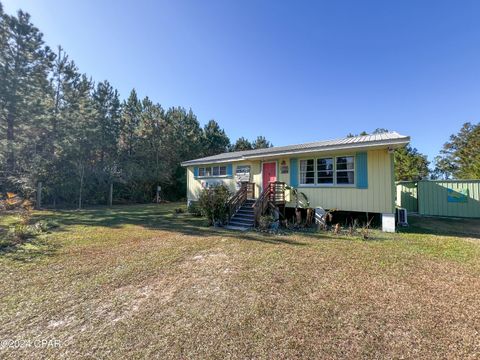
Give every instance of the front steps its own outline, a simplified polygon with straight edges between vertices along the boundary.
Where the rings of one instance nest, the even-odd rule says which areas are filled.
[[[244,231],[254,227],[255,223],[254,210],[253,205],[256,201],[254,199],[250,199],[245,201],[235,214],[233,215],[228,224],[225,228],[229,229],[236,230]]]

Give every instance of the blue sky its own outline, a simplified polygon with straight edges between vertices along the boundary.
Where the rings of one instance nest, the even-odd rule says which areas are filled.
[[[31,14],[33,21],[44,33],[46,42],[52,47],[61,44],[80,69],[98,81],[108,79],[125,98],[134,86],[140,96],[147,96],[166,107],[179,105],[193,109],[202,124],[213,118],[219,122],[233,141],[242,135],[250,139],[263,134],[277,146],[339,137],[364,130],[371,131],[378,127],[391,129],[412,137],[412,144],[432,160],[451,133],[457,132],[463,122],[480,122],[480,1],[368,1],[202,1],[128,1],[0,0],[9,14],[21,8]]]

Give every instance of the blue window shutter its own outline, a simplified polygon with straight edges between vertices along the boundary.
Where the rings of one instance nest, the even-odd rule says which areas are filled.
[[[194,167],[194,177],[197,178],[199,173],[199,171],[198,167]]]
[[[227,164],[227,176],[232,176],[233,174],[233,168],[231,163],[229,164]]]
[[[359,152],[357,153],[356,154],[356,162],[355,166],[356,168],[357,184],[357,188],[365,189],[368,188],[368,165],[367,160],[368,156],[367,152]]]
[[[298,185],[298,166],[297,159],[293,158],[291,158],[290,161],[290,186],[295,187],[299,186]]]

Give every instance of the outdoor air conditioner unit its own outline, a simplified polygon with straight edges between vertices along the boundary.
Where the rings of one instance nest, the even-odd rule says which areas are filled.
[[[397,209],[398,213],[398,222],[397,220],[398,225],[403,226],[408,226],[407,215],[407,210],[404,208],[399,208]]]

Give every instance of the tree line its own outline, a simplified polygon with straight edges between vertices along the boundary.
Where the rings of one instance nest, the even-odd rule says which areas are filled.
[[[157,185],[162,186],[163,194],[171,200],[179,199],[185,195],[186,182],[185,171],[179,166],[182,161],[232,150],[272,146],[265,138],[260,136],[246,147],[244,138],[233,144],[216,121],[211,120],[202,128],[194,112],[181,107],[164,108],[147,97],[140,99],[135,90],[131,91],[127,99],[122,101],[118,92],[108,81],[96,82],[82,73],[61,47],[54,50],[44,44],[42,32],[32,24],[29,14],[20,11],[14,16],[6,15],[0,2],[0,191],[16,191],[28,197],[33,193],[38,182],[42,182],[45,202],[51,204],[106,204],[110,185],[115,183],[115,202],[152,202]]]
[[[428,161],[427,156],[421,153],[415,148],[409,145],[396,149],[394,153],[395,173],[395,181],[415,181],[425,179],[480,179],[480,123],[474,124],[467,122],[462,127],[458,133],[451,135],[449,140],[443,146],[439,154],[434,160],[434,169],[430,169],[430,161]],[[357,135],[349,133],[347,137],[368,135],[367,131],[363,131]],[[372,134],[387,132],[389,131],[383,128],[377,128]]]
[[[406,181],[427,179],[459,179],[463,180],[480,179],[480,123],[473,124],[466,122],[461,128],[458,133],[450,136],[449,140],[443,146],[438,155],[434,160],[434,166],[431,171],[429,167],[430,163],[425,155],[409,145],[396,150],[394,155],[395,165],[395,176],[397,181],[402,180]]]
[[[114,202],[148,202],[154,199],[156,186],[161,185],[164,197],[173,201],[185,196],[186,174],[180,163],[186,160],[231,151],[240,151],[273,146],[265,137],[259,136],[251,141],[242,137],[232,143],[226,133],[215,120],[211,120],[202,128],[194,112],[181,107],[164,108],[147,97],[140,99],[134,89],[124,101],[108,81],[97,82],[82,73],[61,47],[54,50],[44,43],[42,33],[33,24],[28,13],[20,11],[15,15],[6,15],[0,2],[0,192],[15,191],[27,197],[33,195],[37,182],[42,182],[45,203],[58,205],[107,204],[110,185],[114,183]],[[436,160],[436,170],[431,174],[427,157],[410,147],[396,151],[396,180],[414,180],[431,176],[441,177],[480,178],[480,124],[465,124],[457,135],[453,135]]]

